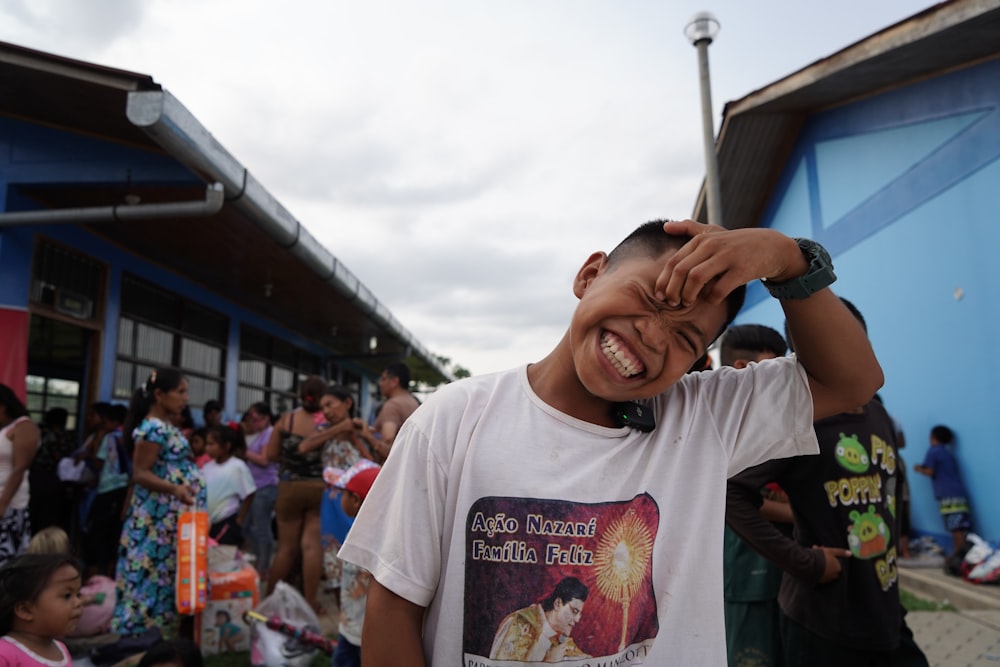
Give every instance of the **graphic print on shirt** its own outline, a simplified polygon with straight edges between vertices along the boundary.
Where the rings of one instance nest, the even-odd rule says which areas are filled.
[[[564,662],[581,666],[614,665],[621,667],[643,664],[659,629],[652,579],[652,554],[659,521],[659,508],[647,493],[625,501],[591,504],[528,498],[486,497],[473,503],[466,521],[464,648],[464,667],[497,667],[515,661],[533,663]]]
[[[825,491],[831,507],[853,507],[847,514],[848,523],[846,527],[848,547],[855,558],[871,561],[883,590],[887,590],[897,581],[896,555],[891,526],[895,525],[896,481],[895,475],[896,457],[894,448],[874,433],[868,448],[853,434],[840,433],[840,438],[835,449],[835,459],[846,475],[838,479],[825,481]]]

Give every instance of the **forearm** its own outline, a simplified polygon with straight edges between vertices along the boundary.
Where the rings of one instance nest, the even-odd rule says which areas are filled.
[[[790,503],[786,502],[781,502],[765,498],[759,511],[762,517],[771,522],[776,522],[792,524],[794,521]]]
[[[150,470],[135,470],[133,474],[133,479],[134,483],[150,491],[173,495],[177,493],[177,485],[169,482],[157,476]]]
[[[424,608],[410,602],[390,591],[373,579],[370,583],[366,605],[365,621],[362,636],[362,661],[365,667],[395,667],[400,664],[409,667],[422,667],[426,666],[422,638]]]
[[[780,532],[773,524],[762,516],[758,506],[759,486],[745,485],[730,480],[727,490],[726,524],[756,551],[791,575],[808,583],[818,582],[824,573],[824,558],[821,552],[800,545]]]
[[[270,461],[266,455],[266,453],[262,453],[254,452],[248,450],[246,453],[246,457],[248,461],[262,467],[269,465]]]
[[[808,375],[814,403],[814,420],[855,409],[866,404],[883,384],[884,377],[865,330],[841,301],[830,289],[823,289],[806,299],[781,301],[791,339],[797,358]]]

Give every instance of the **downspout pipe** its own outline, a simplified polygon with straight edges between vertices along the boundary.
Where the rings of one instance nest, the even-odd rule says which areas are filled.
[[[225,190],[225,198],[279,244],[373,320],[444,377],[454,381],[454,376],[399,323],[386,306],[379,301],[342,262],[338,260],[233,157],[184,106],[166,90],[134,91],[129,93],[126,112],[128,119],[171,155],[189,168],[222,184]]]
[[[191,217],[205,217],[214,215],[222,209],[224,202],[224,189],[221,183],[216,182],[207,186],[204,200],[146,204],[120,204],[111,206],[83,207],[10,212],[0,213],[0,228],[27,225],[76,223],[75,224]]]

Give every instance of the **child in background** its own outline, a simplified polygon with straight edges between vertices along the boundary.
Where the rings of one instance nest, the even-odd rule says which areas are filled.
[[[211,524],[210,537],[220,544],[240,546],[244,543],[242,527],[249,511],[256,486],[247,463],[235,454],[246,451],[242,433],[237,424],[236,428],[225,426],[208,428],[206,435],[206,452],[212,459],[203,466],[207,489],[207,507]]]
[[[106,576],[96,575],[86,579],[79,592],[79,597],[83,607],[74,631],[67,634],[67,636],[81,637],[97,635],[108,631],[115,600],[115,582]],[[69,537],[63,529],[56,526],[51,526],[35,534],[30,541],[26,553],[31,554],[54,554],[73,557]]]
[[[22,666],[71,667],[72,661],[66,646],[56,638],[72,633],[82,612],[82,604],[80,600],[81,576],[72,557],[62,554],[26,554],[9,563],[0,570],[0,664]]]
[[[123,523],[123,510],[128,490],[131,462],[123,441],[122,427],[127,411],[126,405],[114,404],[109,407],[106,422],[109,429],[96,450],[89,457],[88,464],[97,474],[96,494],[91,505],[84,531],[83,553],[88,575],[99,574],[113,578],[118,544]]]
[[[206,463],[212,460],[212,457],[206,453],[206,438],[207,428],[203,427],[194,430],[191,434],[189,441],[190,446],[195,463],[199,468],[203,468]]]
[[[361,641],[368,589],[371,577],[368,571],[348,562],[344,562],[341,570],[339,639],[331,663],[333,667],[361,667]],[[378,465],[373,462],[363,459],[345,471],[333,484],[334,488],[341,489],[341,505],[346,515],[352,518],[356,517],[380,469]]]
[[[954,434],[948,426],[938,425],[930,430],[930,446],[923,462],[914,466],[915,471],[932,478],[934,496],[938,501],[940,510],[946,529],[951,533],[953,542],[952,554],[964,543],[967,534],[972,530],[971,513],[968,501],[968,496],[958,470],[958,465],[950,446],[954,440]]]

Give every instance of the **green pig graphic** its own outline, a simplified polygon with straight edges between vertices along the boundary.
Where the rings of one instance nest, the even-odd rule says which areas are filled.
[[[853,473],[865,473],[869,468],[869,458],[868,453],[855,434],[849,437],[842,433],[835,449],[835,457],[838,463],[845,469]]]
[[[854,523],[848,530],[848,545],[854,556],[863,559],[869,559],[877,557],[883,554],[887,551],[890,534],[889,527],[880,515],[876,513],[875,505],[869,505],[867,513],[861,513],[855,510],[850,512],[849,517]]]

